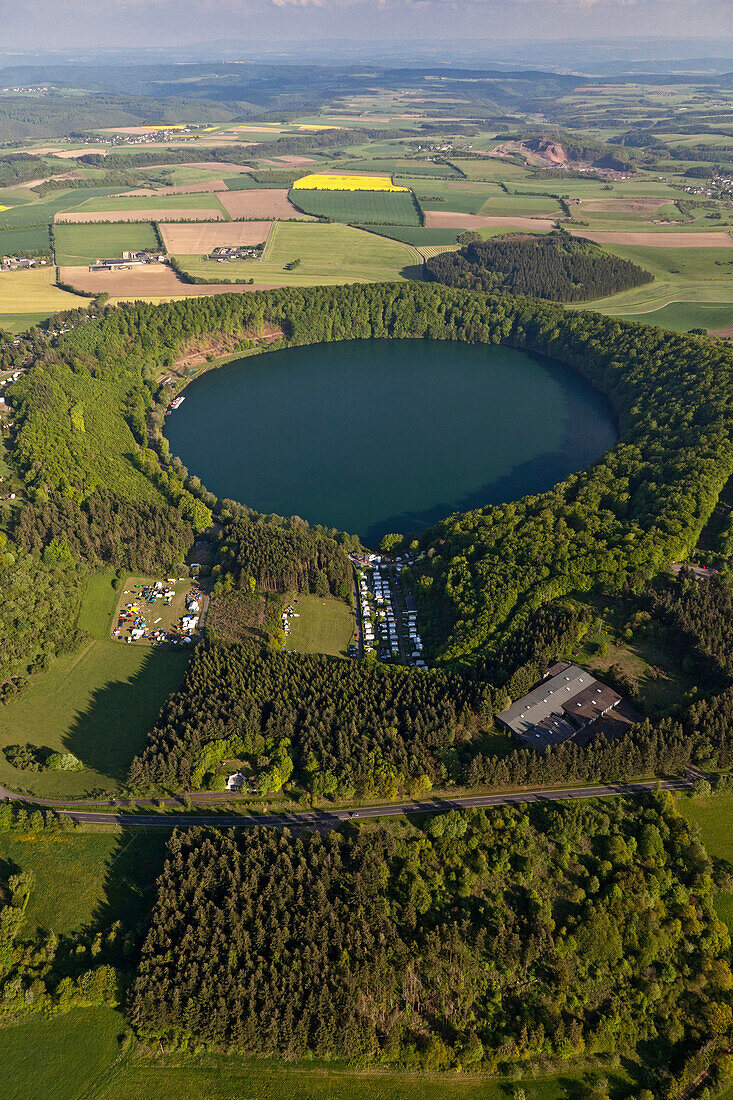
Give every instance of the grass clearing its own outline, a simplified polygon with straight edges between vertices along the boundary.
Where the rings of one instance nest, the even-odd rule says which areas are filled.
[[[134,576],[127,577],[124,587],[120,591],[120,596],[113,616],[108,625],[108,637],[116,626],[120,615],[128,604],[132,604],[139,609],[139,615],[148,625],[148,629],[157,630],[170,630],[177,626],[182,615],[186,614],[186,597],[193,587],[193,582],[189,579],[176,579],[169,588],[176,593],[169,606],[157,599],[152,604],[139,596],[140,588],[149,586],[159,580],[166,582],[162,576]],[[131,624],[126,624],[122,629],[122,637],[115,640],[122,644],[127,644],[125,640]],[[151,642],[144,639],[128,643],[134,646],[150,646]]]
[[[80,651],[56,659],[48,669],[34,677],[24,695],[0,710],[0,747],[27,742],[57,751],[74,753],[86,766],[81,772],[21,771],[11,766],[0,751],[0,781],[13,788],[30,790],[42,796],[76,799],[91,789],[114,793],[124,784],[131,759],[141,748],[167,696],[179,687],[189,660],[188,652],[152,650],[148,647],[119,644],[108,635],[118,595],[112,587],[110,574],[99,574],[91,578],[79,618],[79,626],[92,636]]]
[[[705,799],[682,797],[677,802],[681,813],[699,828],[702,841],[712,859],[724,861],[733,872],[733,793],[721,793]],[[726,924],[733,935],[733,893],[721,890],[715,897],[715,905],[718,915]]]
[[[25,333],[31,327],[40,325],[48,319],[48,312],[41,313],[21,314],[10,314],[0,313],[0,329],[4,330],[13,334]]]
[[[256,284],[275,286],[296,286],[335,285],[344,283],[389,281],[420,277],[421,258],[411,246],[345,225],[308,222],[287,223],[279,222],[274,225],[262,260],[231,261],[224,268],[228,277],[236,280],[254,278]],[[178,256],[178,260],[186,271],[198,276],[211,277],[212,264],[195,256]],[[299,265],[289,271],[284,268],[299,259]]]
[[[7,874],[22,870],[31,870],[36,878],[25,914],[24,935],[41,926],[62,935],[85,929],[101,921],[121,919],[130,927],[146,917],[153,900],[152,886],[161,870],[168,838],[165,831],[138,826],[125,829],[100,825],[89,825],[67,832],[40,831],[14,831],[0,835],[0,865]]]
[[[126,1026],[124,1018],[116,1011],[107,1008],[79,1009],[51,1019],[35,1016],[23,1023],[0,1029],[0,1072],[5,1100],[38,1100],[39,1096],[51,1100],[78,1100],[82,1097],[96,1098],[99,1094],[94,1084],[120,1054],[118,1038]]]
[[[315,216],[328,217],[340,222],[376,224],[390,223],[417,227],[421,225],[421,215],[412,192],[405,190],[383,190],[379,191],[357,190],[301,190],[292,190],[289,197],[302,211]]]
[[[681,332],[688,331],[693,328],[704,328],[712,331],[725,328],[733,324],[733,300],[730,304],[700,303],[679,301],[645,313],[629,314],[628,319]]]
[[[96,259],[120,258],[123,251],[149,250],[156,251],[160,248],[155,230],[151,224],[143,223],[97,224],[60,224],[55,227],[54,233],[57,263],[71,266],[95,263]]]
[[[78,296],[66,292],[54,285],[56,267],[50,266],[25,270],[0,272],[0,315],[21,314],[25,316],[30,314],[45,319],[53,313],[76,308],[85,308],[88,302]]]
[[[317,653],[346,656],[348,646],[355,640],[355,616],[351,608],[341,601],[308,595],[284,600],[285,604],[292,603],[299,618],[292,617],[290,621],[290,632],[286,640],[286,650],[303,653]]]

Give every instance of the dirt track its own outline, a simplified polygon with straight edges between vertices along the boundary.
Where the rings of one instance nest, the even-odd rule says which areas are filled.
[[[150,297],[183,297],[238,292],[248,292],[270,288],[263,284],[234,284],[194,285],[183,282],[169,266],[161,264],[151,264],[122,271],[89,272],[88,267],[60,267],[60,280],[79,289],[95,294],[108,293],[111,297],[132,299]]]
[[[116,211],[84,212],[71,211],[56,214],[55,222],[76,223],[122,222],[201,221],[224,220],[220,210],[188,209],[169,209],[120,210]]]
[[[272,226],[272,221],[252,221],[248,222],[197,223],[169,224],[161,226],[161,234],[167,250],[171,255],[194,255],[205,254],[220,246],[254,245],[266,241]]]
[[[289,202],[287,189],[250,189],[238,191],[224,192],[218,195],[220,201],[232,218],[267,219],[299,219],[308,217],[301,213]]]

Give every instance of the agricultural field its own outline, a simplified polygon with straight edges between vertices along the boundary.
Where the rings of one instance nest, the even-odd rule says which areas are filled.
[[[107,196],[113,193],[110,188],[84,188],[54,194],[53,198],[38,199],[0,212],[0,229],[28,227],[37,227],[52,223],[57,214],[75,209],[93,196]]]
[[[293,191],[341,191],[358,192],[362,191],[373,192],[402,192],[410,190],[406,186],[395,184],[389,175],[380,175],[342,174],[329,172],[312,174],[303,177],[295,181],[293,185]]]
[[[348,226],[324,223],[292,223],[278,222],[273,227],[262,260],[232,261],[223,268],[231,279],[254,278],[257,284],[272,286],[295,286],[332,285],[344,283],[397,280],[419,276],[422,261],[418,253],[409,245]],[[178,256],[178,261],[185,270],[196,276],[211,278],[212,264],[194,256]],[[287,270],[295,261],[300,261],[297,266]],[[210,288],[198,287],[205,291]]]
[[[155,263],[122,270],[90,272],[87,266],[60,268],[60,278],[65,283],[93,295],[108,293],[112,303],[139,299],[155,303],[176,298],[242,291],[246,292],[262,289],[269,284],[259,282],[255,285],[234,285],[224,284],[200,285],[185,283],[169,265]],[[260,274],[257,270],[245,273],[232,264],[224,268],[207,261],[201,261],[205,269],[202,276],[209,278],[226,276],[232,278],[249,278]]]
[[[111,585],[111,573],[92,576],[79,619],[79,626],[91,636],[78,652],[57,658],[47,670],[35,676],[24,694],[0,710],[0,783],[49,797],[78,797],[93,789],[115,794],[125,782],[130,761],[142,745],[167,695],[179,686],[189,659],[188,653],[120,645],[109,636],[110,622],[119,597]],[[19,770],[10,765],[2,751],[6,746],[27,743],[77,756],[85,766],[82,771]]]
[[[219,193],[218,198],[229,216],[233,219],[266,220],[280,219],[285,220],[306,218],[289,200],[287,190],[280,188],[258,188]]]
[[[654,275],[654,282],[593,303],[602,312],[678,329],[696,327],[725,328],[733,322],[733,249],[707,248],[661,248],[606,245],[610,251],[643,267]],[[714,323],[710,326],[704,322],[707,313]]]
[[[189,220],[194,221],[208,221],[225,220],[225,216],[220,209],[187,209],[176,206],[167,208],[155,207],[126,210],[110,210],[95,212],[79,212],[75,211],[59,213],[56,217],[56,224],[67,223],[71,224],[156,222]],[[143,201],[152,202],[148,199]]]
[[[28,251],[35,252],[50,252],[50,237],[48,227],[43,226],[29,228],[7,229],[0,230],[0,256],[22,254]]]
[[[545,217],[530,218],[525,216],[487,216],[440,210],[427,210],[425,214],[425,223],[427,228],[459,231],[489,229],[509,231],[518,230],[529,232],[548,232],[555,228],[555,221]]]
[[[231,247],[245,245],[255,245],[267,240],[273,223],[269,221],[250,221],[246,222],[208,223],[168,223],[160,226],[160,233],[168,253],[172,255],[209,254],[215,247]]]
[[[141,222],[126,224],[58,224],[54,231],[56,263],[67,266],[75,266],[94,263],[97,259],[120,258],[123,251],[147,250],[156,251],[161,248],[153,224]]]
[[[290,603],[294,606],[297,616],[290,619],[290,632],[287,636],[285,647],[288,651],[304,653],[323,653],[338,656],[346,656],[348,646],[355,640],[355,617],[353,611],[342,601],[312,596],[302,596],[283,600],[285,604]]]
[[[0,316],[29,315],[45,319],[54,313],[69,309],[84,308],[88,304],[86,300],[62,290],[54,285],[55,269],[52,265],[46,267],[24,270],[0,272]]]
[[[81,204],[74,212],[81,214],[115,212],[133,212],[143,210],[150,205],[149,196],[139,196],[115,195],[117,196],[93,198]],[[218,208],[221,213],[216,193],[208,192],[182,195],[172,194],[167,190],[156,197],[155,206],[161,210],[193,210],[198,211]]]
[[[436,245],[448,245],[456,243],[459,234],[459,230],[443,229],[432,229],[424,227],[403,227],[390,225],[374,224],[368,226],[371,231],[417,247]]]
[[[420,212],[412,193],[408,191],[330,190],[293,190],[291,194],[292,201],[306,213],[347,223],[379,224],[388,223],[411,226],[421,226]]]

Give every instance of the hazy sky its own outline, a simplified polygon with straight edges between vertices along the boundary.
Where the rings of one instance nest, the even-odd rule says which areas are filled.
[[[237,40],[288,39],[315,43],[329,39],[434,39],[436,44],[451,38],[491,41],[495,39],[604,38],[631,36],[660,36],[711,40],[703,45],[703,52],[714,50],[716,38],[733,38],[733,0],[0,0],[0,41],[3,49],[102,47],[149,47]],[[699,44],[690,42],[692,54],[700,54]]]

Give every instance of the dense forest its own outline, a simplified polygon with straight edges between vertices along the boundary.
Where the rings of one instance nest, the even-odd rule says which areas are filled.
[[[40,554],[52,543],[60,553],[62,546],[71,558],[96,566],[102,564],[144,572],[148,572],[182,562],[193,540],[193,528],[183,518],[181,510],[165,502],[131,502],[110,491],[98,487],[80,503],[53,492],[46,501],[37,500],[21,510],[13,534],[14,541],[26,551]]]
[[[667,795],[644,803],[569,804],[448,814],[431,818],[423,830],[352,829],[329,834],[193,829],[172,835],[136,983],[131,1017],[142,1038],[223,1046],[257,1054],[338,1056],[360,1063],[378,1062],[427,1070],[461,1067],[492,1072],[543,1057],[565,1061],[599,1052],[626,1055],[645,1042],[648,1082],[657,1098],[680,1096],[686,1068],[703,1046],[709,1058],[730,1041],[732,978],[728,960],[729,934],[714,912],[709,857]]]
[[[29,554],[12,542],[0,530],[0,591],[3,597],[0,612],[0,702],[5,702],[22,687],[25,675],[46,667],[49,657],[74,650],[79,642],[79,636],[73,625],[78,615],[84,572],[83,567],[71,559],[67,546],[51,540],[46,544],[43,554]]]
[[[590,241],[560,232],[531,236],[516,236],[472,242],[457,252],[445,252],[425,260],[425,270],[428,278],[450,286],[485,292],[499,290],[511,293],[524,294],[559,302],[577,302],[603,297],[652,282],[654,277],[635,264],[611,254]]]
[[[349,601],[352,585],[350,565],[344,550],[331,539],[310,528],[303,520],[286,528],[264,520],[244,517],[229,525],[219,553],[218,572],[221,582],[219,587],[225,591],[233,586],[247,592],[255,588],[265,592],[302,592],[325,596],[331,595]]]
[[[653,575],[667,562],[686,558],[733,468],[731,367],[733,350],[716,342],[507,295],[478,295],[435,285],[385,284],[204,297],[155,306],[138,303],[83,325],[63,339],[51,357],[10,390],[20,424],[14,454],[33,490],[49,485],[68,495],[84,497],[97,485],[107,483],[128,500],[164,499],[191,507],[179,478],[145,446],[145,417],[157,377],[188,344],[212,332],[255,337],[267,322],[282,331],[291,345],[350,338],[409,337],[507,344],[536,351],[569,363],[610,398],[618,418],[620,442],[590,469],[574,474],[545,494],[449,517],[422,535],[423,556],[411,574],[421,608],[422,633],[434,662],[469,665],[496,655],[531,612],[550,600],[598,586],[619,590],[630,575]]]
[[[263,793],[278,790],[291,779],[316,797],[393,796],[400,790],[417,794],[457,774],[462,746],[480,736],[479,710],[486,709],[484,689],[456,674],[440,671],[422,675],[368,661],[350,662],[326,656],[264,651],[252,643],[231,646],[213,645],[197,647],[180,691],[169,698],[143,752],[133,761],[129,781],[134,788],[156,787],[175,791],[212,785],[221,760],[241,760],[253,786]]]

